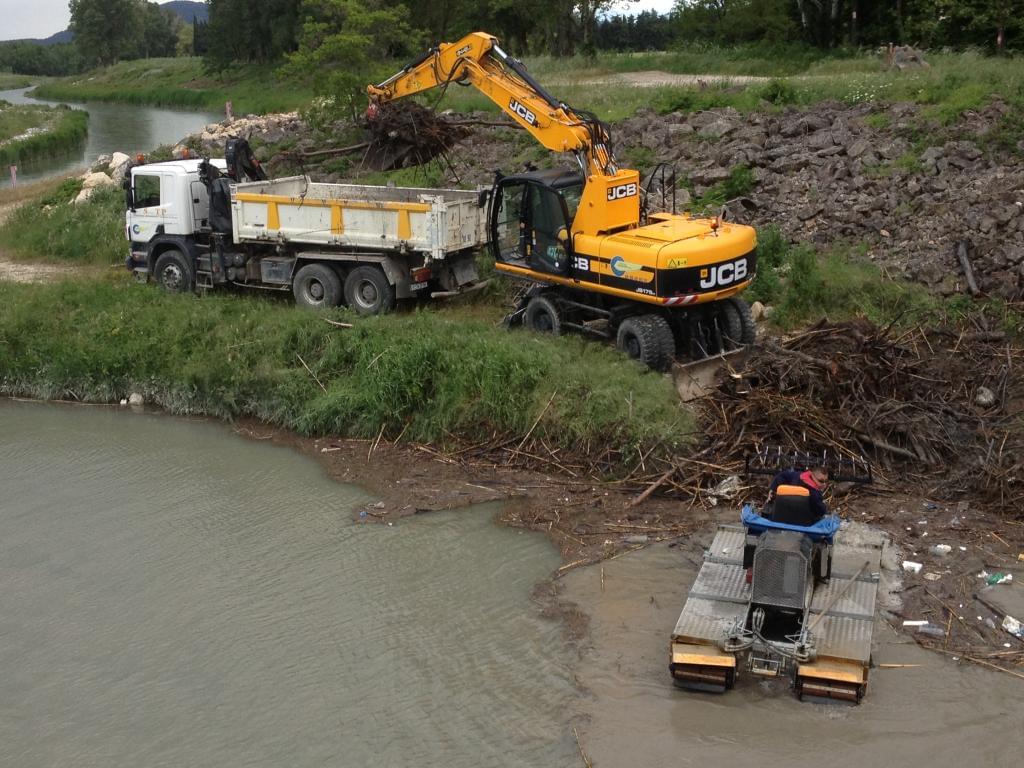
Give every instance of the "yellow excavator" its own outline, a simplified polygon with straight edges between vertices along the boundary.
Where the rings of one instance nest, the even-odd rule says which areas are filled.
[[[454,83],[476,87],[549,150],[574,154],[580,170],[545,170],[498,176],[490,194],[489,239],[497,270],[531,284],[510,319],[535,330],[557,333],[570,329],[614,338],[621,350],[654,370],[665,370],[676,356],[697,359],[753,343],[756,330],[748,306],[738,295],[752,283],[756,268],[756,234],[754,228],[725,221],[724,216],[702,217],[650,210],[653,196],[642,186],[639,171],[618,167],[608,126],[593,115],[555,98],[529,74],[524,64],[503,51],[494,36],[476,31],[453,43],[441,43],[382,83],[367,87],[370,103],[367,115],[372,121],[384,103]]]

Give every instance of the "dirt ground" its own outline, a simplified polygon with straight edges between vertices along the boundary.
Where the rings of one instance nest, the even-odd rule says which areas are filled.
[[[654,87],[673,86],[677,87],[723,85],[744,85],[762,82],[767,82],[770,78],[758,76],[703,74],[677,74],[656,70],[612,74],[571,80],[552,80],[552,85],[571,83],[577,85],[615,85],[631,87]]]

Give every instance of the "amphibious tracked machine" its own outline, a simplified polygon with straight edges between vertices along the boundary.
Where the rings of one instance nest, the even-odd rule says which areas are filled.
[[[723,692],[733,687],[738,675],[745,672],[762,677],[789,676],[797,696],[859,702],[866,692],[882,546],[845,541],[838,516],[829,516],[813,523],[777,506],[767,518],[747,504],[741,512],[742,525],[719,525],[671,637],[669,670],[676,686],[693,690]],[[841,470],[831,472],[833,479],[866,482],[871,478],[857,471],[844,475]],[[762,468],[776,458],[762,455],[756,462]]]
[[[722,216],[706,218],[651,211],[653,195],[646,195],[638,171],[618,167],[608,127],[591,113],[575,109],[550,94],[527,71],[524,65],[503,51],[494,37],[477,31],[454,43],[442,43],[384,82],[367,88],[370,99],[369,118],[374,119],[383,103],[454,83],[476,87],[548,149],[574,154],[579,169],[538,171],[498,177],[490,197],[489,239],[497,271],[526,281],[530,286],[510,320],[538,330],[558,333],[567,328],[615,338],[620,348],[652,368],[665,369],[675,356],[700,358],[753,342],[756,331],[748,307],[738,296],[754,279],[756,235],[752,227],[726,222]]]

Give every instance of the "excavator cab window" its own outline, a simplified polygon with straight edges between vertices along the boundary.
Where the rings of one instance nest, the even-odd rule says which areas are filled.
[[[501,182],[496,190],[492,212],[492,240],[495,260],[548,273],[563,274],[567,272],[571,262],[570,220],[565,199],[559,191],[536,181],[510,178]]]

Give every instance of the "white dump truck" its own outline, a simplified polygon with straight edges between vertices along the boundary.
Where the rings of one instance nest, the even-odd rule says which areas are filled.
[[[227,160],[205,161],[190,159],[133,166],[126,178],[126,233],[131,247],[126,266],[144,281],[152,278],[171,292],[234,286],[293,292],[298,304],[313,307],[347,305],[363,315],[389,312],[399,299],[452,296],[482,287],[475,260],[476,248],[487,242],[486,211],[479,193],[465,190],[401,188],[320,183],[303,176],[267,180],[244,146],[245,154],[229,143]]]

